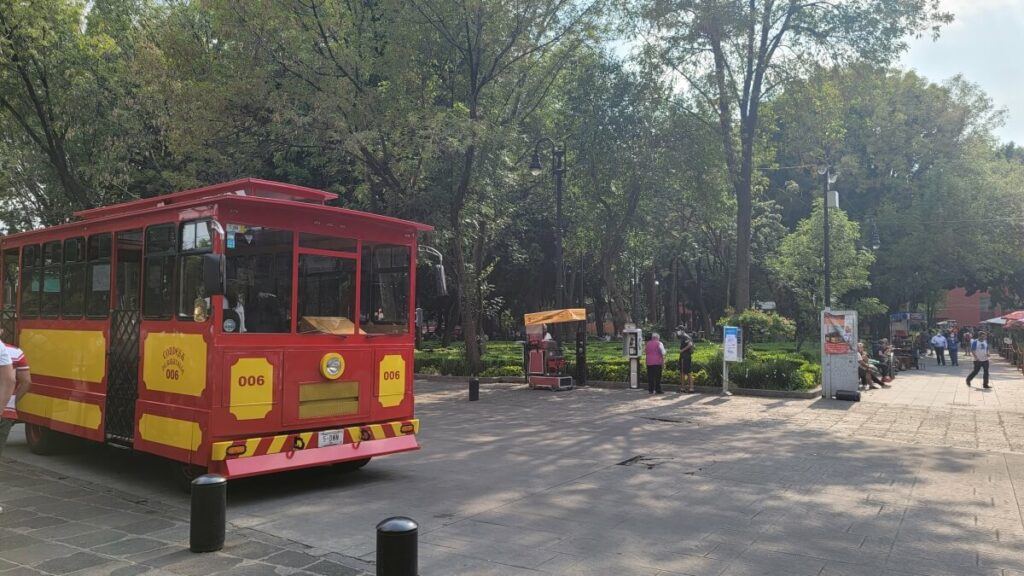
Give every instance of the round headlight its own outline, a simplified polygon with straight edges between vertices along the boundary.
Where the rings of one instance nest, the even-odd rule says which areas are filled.
[[[330,376],[335,376],[340,375],[341,367],[341,361],[337,358],[330,358],[325,365],[325,372]]]
[[[223,328],[224,332],[234,332],[238,326],[236,321],[232,318],[228,318],[223,321]]]
[[[343,373],[345,369],[345,364],[344,359],[340,354],[331,352],[323,356],[320,363],[321,374],[326,378],[333,380],[339,378]]]

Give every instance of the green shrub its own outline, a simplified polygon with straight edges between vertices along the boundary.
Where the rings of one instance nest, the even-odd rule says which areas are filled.
[[[711,386],[713,385],[709,378],[708,374],[705,370],[701,370],[694,373],[693,376],[694,386]]]
[[[524,374],[522,366],[514,365],[506,365],[504,366],[492,366],[481,371],[480,376],[485,377],[505,377],[507,376],[522,377]]]
[[[775,340],[791,340],[795,335],[795,321],[773,312],[769,312],[753,309],[748,309],[738,313],[729,313],[718,321],[718,327],[728,325],[741,327],[743,331],[743,337],[746,342],[767,342]]]
[[[416,372],[423,375],[440,375],[440,371],[437,367],[430,365],[422,366],[424,365],[418,365],[416,368]]]

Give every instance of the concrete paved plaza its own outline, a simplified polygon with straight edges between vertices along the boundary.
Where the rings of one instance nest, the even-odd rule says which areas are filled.
[[[861,403],[668,394],[652,397],[640,391],[591,389],[560,393],[525,390],[523,385],[485,385],[480,402],[468,403],[462,386],[423,383],[418,388],[418,415],[422,420],[422,452],[379,459],[353,475],[311,471],[232,482],[228,514],[236,529],[303,544],[310,555],[328,555],[353,567],[374,560],[374,524],[391,514],[409,515],[421,523],[420,567],[423,575],[790,575],[1024,575],[1024,378],[1004,364],[993,363],[993,390],[968,389],[963,381],[968,365],[902,373],[891,389],[871,391]],[[29,455],[16,429],[4,466],[17,467],[22,462],[122,490],[180,510],[188,503],[174,491],[152,458],[99,447],[46,459]]]

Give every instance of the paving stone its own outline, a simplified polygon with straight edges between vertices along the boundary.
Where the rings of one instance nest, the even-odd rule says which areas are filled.
[[[263,559],[263,561],[268,563],[286,567],[300,569],[315,563],[319,558],[305,553],[291,550],[284,550]]]
[[[77,552],[72,555],[48,560],[35,565],[34,567],[43,571],[55,574],[66,574],[108,563],[110,559],[86,552]]]
[[[25,518],[12,523],[7,527],[25,530],[31,530],[61,525],[67,523],[67,520],[51,516],[36,516]]]
[[[109,572],[109,576],[137,576],[143,574],[149,574],[156,571],[152,567],[140,564],[132,564],[114,569]]]
[[[36,529],[26,533],[36,538],[55,539],[72,537],[97,530],[94,526],[78,522],[66,522],[66,523],[54,526]]]
[[[134,535],[147,535],[155,532],[172,528],[178,525],[174,522],[160,518],[148,518],[119,527],[119,529]]]
[[[282,551],[280,547],[270,544],[253,540],[247,540],[226,544],[223,550],[224,553],[252,560],[258,560]]]
[[[305,571],[324,576],[359,576],[365,573],[361,571],[329,560],[320,560],[314,564],[305,568]]]
[[[112,556],[125,556],[148,551],[163,547],[164,543],[158,540],[148,538],[130,537],[128,538],[111,543],[92,547],[95,552]]]
[[[33,576],[44,575],[45,573],[39,571],[28,567],[22,566],[18,566],[18,567],[5,571],[2,574],[5,576]]]
[[[44,543],[44,540],[28,535],[12,532],[0,536],[0,553],[4,553],[5,557],[7,552],[20,548]]]
[[[125,526],[146,520],[147,517],[136,513],[115,511],[115,512],[97,517],[89,520],[89,523],[102,527],[121,529]]]
[[[159,539],[167,542],[176,543],[186,542],[190,536],[190,530],[188,524],[183,524],[175,523],[175,525],[169,528],[149,533],[148,537]]]
[[[93,528],[94,531],[81,534],[65,538],[59,539],[63,543],[81,548],[91,548],[115,542],[128,537],[127,533],[118,530]]]
[[[242,559],[221,554],[216,552],[211,553],[191,554],[190,558],[162,567],[167,571],[188,576],[204,576],[221,571],[225,571],[233,567],[242,562]]]
[[[138,559],[137,562],[143,564],[156,568],[163,568],[170,565],[185,561],[194,557],[196,555],[186,548],[178,548],[172,550],[166,549],[167,551],[161,555],[146,559]]]
[[[280,576],[281,573],[277,571],[277,567],[263,563],[249,563],[236,566],[224,572],[218,573],[218,576]]]
[[[60,544],[52,542],[43,542],[30,546],[26,546],[3,552],[3,556],[5,560],[24,565],[31,565],[55,558],[70,555],[78,551],[76,549]]]

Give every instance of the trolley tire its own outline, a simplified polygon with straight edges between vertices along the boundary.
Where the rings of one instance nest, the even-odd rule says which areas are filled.
[[[52,455],[61,451],[67,444],[67,437],[60,433],[40,425],[25,423],[25,431],[26,441],[30,451],[34,454],[39,455]]]
[[[207,468],[193,464],[176,461],[171,461],[173,482],[184,494],[190,494],[192,481],[207,472]]]
[[[368,464],[371,460],[371,457],[361,459],[348,461],[332,465],[332,469],[342,473],[353,472],[362,468]]]

